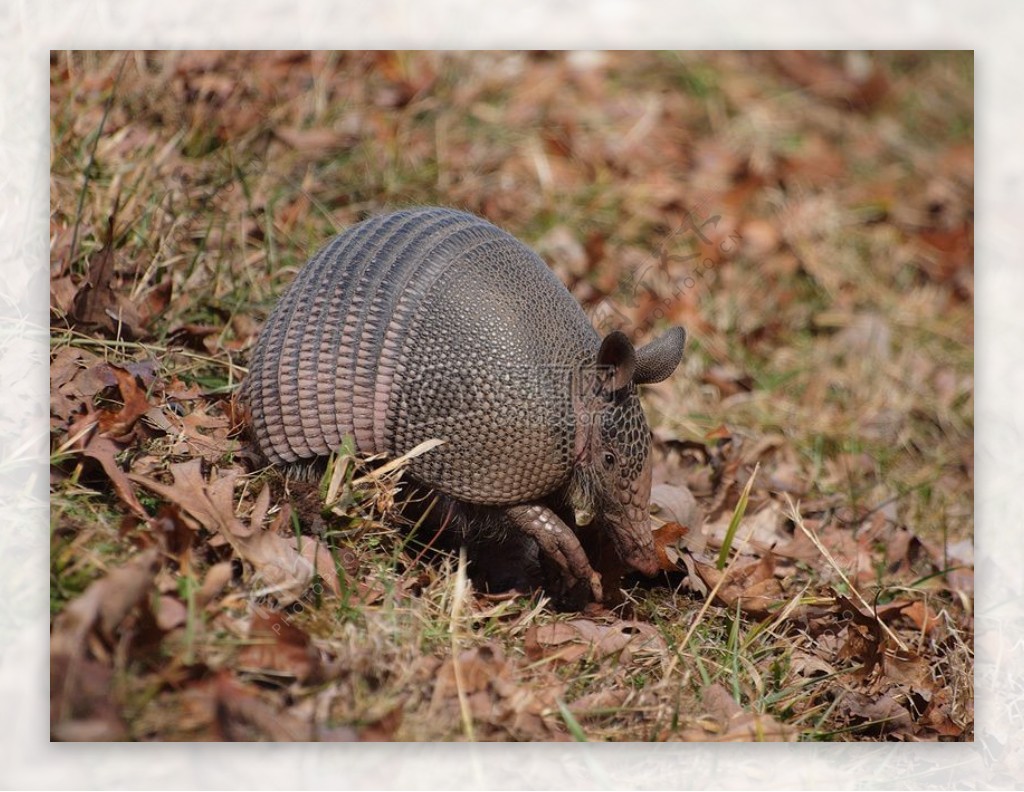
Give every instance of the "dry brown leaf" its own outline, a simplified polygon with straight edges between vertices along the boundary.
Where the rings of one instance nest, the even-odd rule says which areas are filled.
[[[948,688],[941,688],[936,690],[919,722],[921,726],[925,727],[944,737],[961,737],[965,732],[964,726],[957,723],[953,718],[950,712],[950,694]]]
[[[246,671],[277,676],[293,677],[299,684],[314,683],[323,675],[320,654],[312,644],[309,635],[288,621],[282,614],[275,612],[259,612],[253,617],[249,631],[249,638],[252,642],[240,651],[237,659],[238,667]]]
[[[848,624],[846,632],[846,638],[839,652],[839,657],[860,663],[862,667],[857,671],[857,675],[865,677],[870,676],[883,657],[882,636],[880,630],[873,630],[862,624]]]
[[[56,352],[50,364],[50,412],[63,422],[69,421],[74,413],[78,412],[91,396],[86,397],[76,385],[75,381],[86,368],[96,362],[97,357],[76,347],[63,347]]]
[[[534,660],[544,657],[561,662],[572,662],[584,656],[593,656],[597,659],[604,659],[614,655],[620,663],[629,663],[635,653],[664,654],[667,650],[664,640],[655,628],[648,624],[635,621],[598,622],[590,619],[575,619],[569,621],[530,626],[525,638],[527,656]]]
[[[84,455],[94,459],[100,464],[112,483],[116,493],[135,515],[143,519],[149,517],[136,497],[130,483],[130,478],[119,466],[115,457],[122,449],[114,440],[97,432],[92,431],[81,450]],[[80,429],[82,424],[91,422],[87,417],[72,425],[69,434],[73,435]]]
[[[695,533],[675,522],[669,522],[653,532],[655,549],[659,562],[660,568],[666,571],[674,571],[678,569],[678,563],[682,555],[678,547],[685,543],[689,534]]]
[[[931,668],[927,660],[919,655],[899,652],[891,651],[885,653],[883,660],[883,674],[886,681],[892,683],[906,686],[916,691],[930,693],[934,691],[936,687]]]
[[[78,292],[73,279],[70,275],[50,279],[50,306],[51,317],[59,317],[68,315],[73,311],[75,298]]]
[[[604,717],[608,711],[613,711],[621,707],[625,702],[629,694],[622,689],[604,688],[580,697],[567,705],[569,710],[579,720]]]
[[[782,504],[774,499],[768,501],[764,507],[752,514],[747,513],[732,541],[732,550],[745,555],[760,556],[777,546],[788,543],[793,536],[785,529],[785,517]],[[703,531],[710,547],[720,548],[724,542],[732,516],[731,510],[726,510],[715,522],[705,523]]]
[[[178,598],[165,595],[159,598],[155,613],[156,624],[162,631],[167,632],[185,623],[187,618],[187,608]]]
[[[459,690],[464,696],[474,723],[500,729],[516,739],[545,740],[568,740],[559,720],[550,715],[557,710],[557,701],[564,691],[564,684],[549,674],[523,679],[521,670],[514,660],[507,660],[499,643],[489,643],[460,652],[457,660],[448,657],[437,670],[431,705],[432,710],[445,713],[452,718],[460,718]]]
[[[197,607],[202,608],[211,603],[214,599],[227,585],[233,577],[233,565],[229,560],[213,564],[208,570],[201,586],[196,595],[196,601]]]
[[[772,552],[777,556],[804,562],[809,564],[821,561],[821,554],[805,531],[797,530],[789,541],[782,543],[773,548]],[[820,521],[805,518],[804,523],[809,529],[816,530],[820,525]]]
[[[50,671],[51,729],[57,739],[120,739],[124,733],[123,727],[109,709],[111,670],[97,658],[88,657],[88,638],[95,633],[109,645],[116,641],[115,630],[151,590],[161,560],[157,548],[151,548],[92,584],[54,619],[50,645]]]
[[[71,317],[75,323],[87,326],[97,326],[109,331],[115,330],[115,323],[107,311],[117,306],[117,296],[111,284],[114,275],[115,261],[113,249],[109,240],[113,238],[114,216],[108,218],[108,241],[102,249],[92,257],[85,282],[81,284],[74,300]]]
[[[72,447],[84,455],[97,461],[113,484],[116,493],[135,515],[144,519],[148,516],[135,496],[128,477],[118,464],[115,458],[132,438],[134,427],[139,418],[152,409],[147,397],[136,381],[135,370],[152,379],[151,363],[135,364],[124,367],[98,362],[83,370],[80,365],[89,361],[91,356],[67,354],[54,361],[60,364],[50,372],[55,381],[64,380],[58,387],[60,401],[50,403],[55,410],[62,412],[67,408],[77,409],[79,405],[85,404],[87,410],[75,419],[67,429],[68,438],[74,441]],[[98,392],[115,384],[122,395],[123,406],[117,410],[93,409],[92,400]]]
[[[118,366],[108,365],[109,369],[115,377],[123,402],[123,407],[119,410],[98,410],[98,428],[100,432],[116,439],[125,437],[130,431],[138,419],[150,409],[150,405],[144,392],[139,388],[133,375],[125,369]]]
[[[696,562],[696,571],[707,587],[712,590],[718,585],[716,599],[721,605],[730,608],[739,607],[741,611],[757,618],[765,617],[774,606],[778,606],[785,598],[781,583],[774,576],[774,556],[770,552],[758,561],[741,566],[735,567],[728,571],[724,581],[719,585],[724,574],[713,566]]]
[[[166,553],[177,560],[180,568],[184,570],[190,568],[192,546],[195,539],[195,523],[186,520],[177,506],[173,504],[164,504],[159,509],[156,516],[150,521],[150,528],[157,537]]]
[[[51,658],[51,739],[63,741],[80,741],[91,742],[124,740],[128,735],[126,726],[121,716],[118,705],[112,695],[113,670],[108,664],[89,658],[84,658],[76,663],[73,675],[69,674],[67,658]]]
[[[703,693],[703,702],[708,717],[701,719],[702,729],[687,729],[681,735],[684,740],[693,741],[724,742],[762,742],[795,741],[798,736],[797,730],[792,727],[782,724],[767,714],[745,712],[724,687],[716,683],[709,686]]]
[[[811,51],[780,51],[773,54],[773,60],[777,68],[789,78],[821,98],[862,110],[870,110],[889,93],[890,83],[885,73],[868,53],[848,52],[841,55]],[[839,56],[843,62],[837,62]]]
[[[833,665],[825,661],[822,657],[800,650],[795,650],[791,656],[790,665],[791,670],[797,675],[809,678],[824,675],[830,675],[836,672]]]
[[[246,537],[252,534],[252,528],[238,519],[234,512],[233,497],[234,485],[238,475],[237,471],[230,471],[214,480],[208,487],[202,475],[202,460],[193,459],[186,462],[172,463],[170,467],[174,482],[170,485],[136,474],[129,474],[130,478],[175,504],[196,519],[206,528],[233,537]]]
[[[227,672],[221,672],[215,682],[216,711],[220,728],[226,739],[236,741],[248,741],[263,739],[278,742],[310,741],[314,736],[311,724],[301,721],[280,707],[275,708],[262,698],[257,690],[236,680]]]
[[[227,471],[207,484],[202,475],[200,458],[170,465],[174,483],[169,485],[144,476],[132,474],[132,479],[177,505],[195,518],[207,529],[219,533],[232,547],[241,558],[253,566],[254,576],[250,584],[256,595],[272,594],[283,606],[294,602],[305,593],[315,576],[319,576],[328,592],[337,594],[341,591],[331,553],[317,540],[309,537],[283,536],[278,532],[288,527],[289,508],[282,509],[274,523],[267,529],[260,527],[269,506],[270,498],[269,486],[264,486],[257,498],[250,521],[246,524],[236,516],[234,508],[234,487],[239,473],[235,470]]]
[[[323,127],[306,129],[276,127],[273,131],[276,136],[288,145],[305,155],[313,157],[317,157],[349,147],[358,139],[351,134]]]
[[[856,725],[872,724],[882,733],[913,734],[915,730],[913,720],[908,710],[889,693],[873,696],[850,690],[841,700],[838,709]]]
[[[560,621],[545,625],[531,625],[527,630],[524,637],[524,650],[528,658],[534,662],[543,658],[563,659],[571,662],[585,654],[585,648],[571,645],[579,633],[566,622]],[[569,648],[570,653],[568,657],[557,647]]]
[[[891,624],[902,616],[909,621],[926,635],[932,633],[942,625],[942,618],[928,607],[923,599],[916,599],[912,601],[898,600],[876,609],[876,615],[887,624]]]
[[[667,522],[674,522],[691,529],[696,533],[700,533],[702,518],[699,507],[691,491],[685,485],[658,483],[652,487],[651,496],[652,513]]]
[[[215,415],[210,413],[210,405],[199,402],[192,411],[183,416],[167,404],[153,408],[146,412],[144,418],[147,425],[174,438],[176,442],[171,446],[170,453],[174,455],[199,456],[211,463],[215,463],[239,449],[239,442],[231,436],[234,430],[232,417],[227,415]]]
[[[942,618],[936,613],[921,599],[907,604],[902,604],[899,609],[900,613],[911,620],[922,633],[931,636],[942,624]],[[882,617],[881,608],[878,614]]]
[[[598,622],[588,619],[574,619],[568,623],[577,630],[581,638],[591,644],[600,659],[613,655],[623,664],[628,663],[636,653],[646,653],[660,656],[667,652],[667,646],[657,629],[649,624],[637,621],[617,621],[611,624]]]

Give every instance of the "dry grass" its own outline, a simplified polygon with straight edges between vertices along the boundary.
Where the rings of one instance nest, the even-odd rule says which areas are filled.
[[[53,722],[57,737],[157,739],[970,739],[972,731],[973,341],[973,63],[969,54],[519,53],[192,53],[56,53],[51,60],[51,350],[52,356],[51,603],[56,635],[65,635],[70,606],[152,546],[160,547],[160,569],[133,573],[143,597],[128,601],[128,617],[77,646],[64,704],[81,711]],[[307,257],[330,235],[374,211],[412,204],[449,204],[484,215],[542,252],[596,321],[624,327],[637,341],[666,322],[686,325],[692,341],[680,372],[644,396],[659,441],[657,479],[692,489],[704,514],[705,548],[676,546],[692,572],[628,583],[624,604],[611,613],[557,614],[543,597],[487,598],[469,588],[458,556],[428,558],[381,519],[395,488],[349,494],[343,514],[325,515],[272,471],[249,472],[224,399],[244,375],[249,345],[273,302]],[[135,380],[149,409],[113,440],[113,461],[122,471],[180,488],[170,466],[201,458],[207,490],[223,473],[240,473],[232,504],[241,521],[263,515],[283,536],[321,542],[339,580],[334,590],[317,574],[291,603],[253,596],[260,569],[222,533],[133,477],[136,516],[88,448],[94,431],[77,419],[85,409],[114,424],[129,408],[101,364],[155,363]],[[81,294],[107,254],[114,263],[87,318]],[[724,536],[743,489],[760,465],[736,539]],[[723,543],[731,566],[702,583],[692,563],[712,562]]]

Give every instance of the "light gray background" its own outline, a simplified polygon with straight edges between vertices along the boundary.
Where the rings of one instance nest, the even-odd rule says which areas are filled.
[[[340,2],[287,0],[116,2],[112,0],[3,0],[0,9],[0,788],[407,788],[413,789],[610,788],[1018,788],[1024,781],[1024,692],[1021,595],[1024,434],[1022,339],[1024,188],[1024,2],[778,0],[677,2],[490,0]],[[977,741],[973,744],[711,745],[61,745],[48,741],[48,497],[47,491],[48,292],[48,50],[64,48],[277,48],[295,48],[876,48],[952,48],[976,50],[977,224],[976,242],[977,526]]]

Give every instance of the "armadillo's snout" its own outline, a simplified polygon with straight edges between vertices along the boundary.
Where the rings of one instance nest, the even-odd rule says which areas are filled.
[[[644,456],[644,462],[638,477],[621,484],[619,501],[622,505],[622,510],[610,520],[613,543],[621,560],[630,567],[648,576],[656,575],[661,567],[655,548],[650,515],[651,467],[648,448],[642,448],[639,452]],[[644,422],[645,432],[641,433],[641,438],[646,439],[649,433]],[[642,413],[638,413],[642,421]]]
[[[660,571],[660,565],[654,549],[653,539],[649,538],[646,546],[635,548],[633,553],[623,558],[624,562],[629,566],[647,576],[653,576]]]
[[[655,549],[649,515],[645,513],[638,519],[634,519],[625,524],[610,526],[613,544],[621,560],[631,568],[648,576],[656,575],[661,568]]]

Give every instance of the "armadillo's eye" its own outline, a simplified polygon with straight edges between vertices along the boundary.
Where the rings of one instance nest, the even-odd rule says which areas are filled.
[[[604,465],[606,469],[610,469],[614,466],[615,462],[615,457],[613,453],[609,452],[604,452],[602,459]]]

